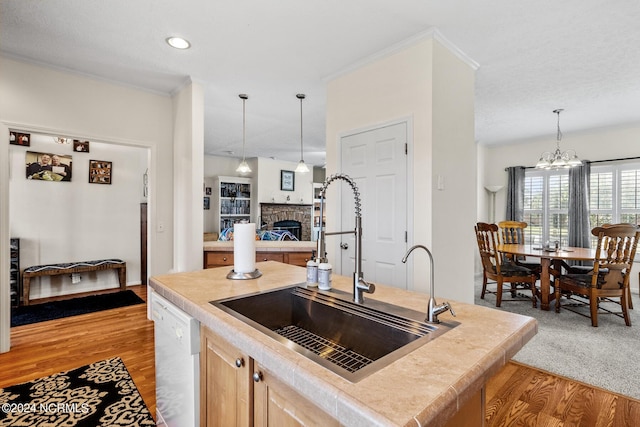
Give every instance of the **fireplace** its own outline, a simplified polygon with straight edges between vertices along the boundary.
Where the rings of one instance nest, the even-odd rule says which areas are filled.
[[[276,203],[260,203],[260,224],[262,229],[269,230],[286,230],[290,232],[300,240],[305,241],[311,240],[312,205],[300,204]]]
[[[282,221],[277,221],[273,223],[273,230],[283,230],[288,231],[294,235],[298,240],[301,240],[301,225],[300,221],[292,220],[280,220]]]

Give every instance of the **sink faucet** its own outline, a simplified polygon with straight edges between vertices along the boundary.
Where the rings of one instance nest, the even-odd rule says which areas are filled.
[[[434,264],[433,257],[428,248],[422,245],[414,245],[407,251],[402,260],[405,264],[409,255],[415,248],[423,248],[427,253],[430,260],[430,273],[431,277],[430,286],[430,295],[428,303],[427,317],[425,321],[432,323],[441,323],[437,316],[448,309],[455,318],[455,313],[448,302],[438,306],[434,296],[435,289],[434,280]]]
[[[363,292],[374,293],[375,289],[375,285],[367,282],[363,279],[362,264],[362,228],[361,205],[360,194],[354,181],[347,174],[333,174],[324,180],[319,194],[320,204],[320,218],[323,218],[323,209],[325,195],[327,187],[335,180],[344,180],[349,184],[354,194],[355,206],[355,227],[354,231],[325,232],[321,219],[317,243],[317,262],[326,262],[325,236],[341,234],[355,234],[355,270],[353,274],[353,301],[358,304],[364,303]]]

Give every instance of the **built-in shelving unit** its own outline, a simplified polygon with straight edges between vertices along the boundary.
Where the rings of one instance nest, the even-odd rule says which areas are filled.
[[[251,194],[252,180],[249,178],[220,176],[216,178],[216,184],[214,198],[214,223],[218,228],[218,232],[230,227],[234,224],[245,220],[251,223]]]

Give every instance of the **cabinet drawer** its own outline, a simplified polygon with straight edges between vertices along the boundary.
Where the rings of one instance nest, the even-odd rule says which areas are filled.
[[[205,258],[205,268],[208,268],[222,266],[229,266],[234,264],[234,256],[233,252],[207,252]]]
[[[284,262],[284,256],[282,253],[278,252],[257,252],[256,255],[256,262],[269,261],[273,261]]]
[[[285,262],[289,264],[305,267],[307,263],[312,257],[312,252],[287,252],[285,258]]]

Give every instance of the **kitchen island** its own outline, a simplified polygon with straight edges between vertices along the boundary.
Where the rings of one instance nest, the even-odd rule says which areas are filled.
[[[306,270],[299,267],[270,261],[256,264],[263,276],[253,280],[226,280],[229,269],[225,267],[153,277],[150,282],[151,288],[201,322],[201,330],[211,332],[224,341],[223,348],[235,349],[247,355],[251,368],[263,370],[254,374],[256,381],[262,380],[262,371],[301,397],[292,401],[303,407],[311,403],[339,425],[354,426],[410,426],[481,425],[484,414],[484,385],[538,331],[535,319],[488,308],[451,301],[459,325],[380,370],[355,383],[349,381],[301,355],[229,314],[211,305],[209,301],[267,291],[304,282]],[[374,294],[366,294],[365,299],[378,300],[425,312],[428,296],[378,284]],[[351,292],[351,277],[333,276],[334,289]],[[282,406],[288,415],[296,416],[291,400]],[[248,404],[243,405],[255,411],[262,410],[259,404]],[[238,358],[235,364],[245,366],[245,359]],[[454,320],[446,313],[441,315],[442,320]],[[202,387],[209,380],[201,375]],[[203,352],[208,350],[203,340]]]

